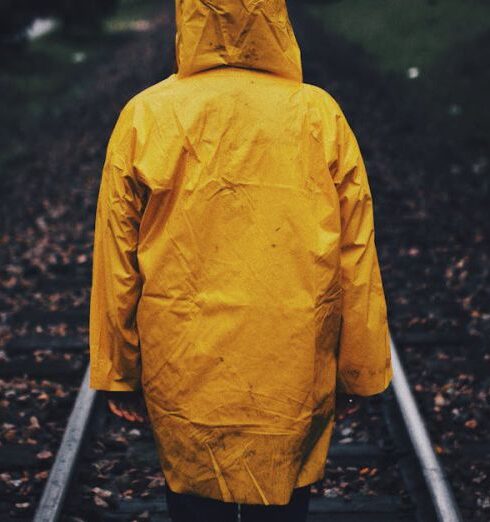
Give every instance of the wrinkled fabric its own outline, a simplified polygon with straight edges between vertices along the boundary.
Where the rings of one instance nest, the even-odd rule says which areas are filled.
[[[325,90],[302,83],[300,56],[283,1],[177,0],[177,52],[180,71],[132,98],[121,112],[109,142],[98,197],[95,228],[89,338],[92,389],[126,391],[143,389],[164,475],[172,490],[231,502],[287,505],[294,489],[322,479],[333,428],[336,390],[367,396],[385,391],[392,377],[386,305],[375,243],[372,197],[359,145],[339,105]]]

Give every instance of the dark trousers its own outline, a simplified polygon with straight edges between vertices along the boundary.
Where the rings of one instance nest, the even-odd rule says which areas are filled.
[[[167,482],[166,489],[166,497],[168,509],[172,522],[236,522],[238,515],[238,503],[227,503],[214,499],[201,497],[189,494],[176,493],[171,491]],[[245,504],[240,505],[241,522],[306,522],[310,498],[310,485],[294,489],[289,505],[267,505]]]

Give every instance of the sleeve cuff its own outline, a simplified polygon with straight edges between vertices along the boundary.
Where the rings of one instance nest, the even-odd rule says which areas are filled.
[[[105,379],[94,376],[91,373],[89,387],[92,389],[103,391],[128,392],[141,390],[141,383],[139,379],[114,380],[109,378]]]

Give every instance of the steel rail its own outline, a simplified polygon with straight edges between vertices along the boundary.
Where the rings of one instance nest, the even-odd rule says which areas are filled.
[[[392,385],[398,406],[415,452],[436,512],[439,522],[464,522],[456,501],[451,487],[432,445],[431,439],[422,416],[419,410],[409,384],[395,344],[389,332],[393,371]]]
[[[97,392],[89,387],[89,368],[87,368],[58,451],[33,520],[35,522],[54,522],[59,519],[79,453],[88,427]]]

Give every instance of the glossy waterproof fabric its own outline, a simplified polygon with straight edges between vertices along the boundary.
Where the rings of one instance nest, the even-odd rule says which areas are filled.
[[[287,504],[293,489],[322,479],[334,422],[335,392],[339,389],[361,395],[374,395],[386,389],[392,377],[386,306],[375,243],[373,202],[359,145],[337,102],[324,90],[302,83],[300,56],[283,1],[181,0],[177,1],[177,39],[178,73],[135,96],[123,109],[110,139],[100,187],[96,217],[90,319],[91,387],[102,390],[125,391],[143,389],[165,477],[174,492],[189,493],[231,502],[255,504]]]

